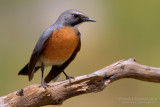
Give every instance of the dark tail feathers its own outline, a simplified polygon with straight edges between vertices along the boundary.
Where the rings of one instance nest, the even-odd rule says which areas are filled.
[[[61,67],[57,66],[52,66],[52,68],[48,74],[45,78],[45,82],[47,83],[51,81],[51,80],[56,81],[63,70]],[[17,74],[19,75],[28,75],[28,64],[26,64],[22,70]],[[33,72],[39,71],[37,70],[41,67],[35,67],[35,71]]]
[[[28,64],[27,64],[23,67],[24,68],[20,70],[18,74],[19,75],[28,75]],[[35,72],[39,70],[38,69],[41,67],[35,67]]]
[[[28,64],[26,64],[23,69],[22,68],[18,74],[19,75],[28,75]]]
[[[63,70],[61,67],[57,66],[52,66],[51,70],[50,71],[47,76],[46,76],[44,81],[47,83],[51,81],[51,80],[56,81]]]

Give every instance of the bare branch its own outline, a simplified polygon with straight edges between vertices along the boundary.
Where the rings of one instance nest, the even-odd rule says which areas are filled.
[[[62,102],[69,98],[79,95],[89,93],[102,91],[108,84],[116,80],[123,78],[132,78],[145,81],[154,82],[160,82],[160,68],[156,68],[143,65],[139,64],[135,62],[135,59],[129,59],[127,60],[122,60],[115,63],[91,74],[77,77],[76,77],[70,81],[72,81],[70,84],[68,80],[66,80],[49,84],[50,86],[45,89],[37,84],[38,85],[32,85],[14,92],[2,97],[0,97],[0,107],[30,107],[32,106],[37,107],[47,105],[57,105],[62,104]]]

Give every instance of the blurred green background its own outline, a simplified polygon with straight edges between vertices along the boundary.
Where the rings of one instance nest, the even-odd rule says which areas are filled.
[[[36,73],[33,80],[29,82],[27,77],[21,76],[17,76],[18,71],[27,63],[34,47],[39,37],[45,29],[55,22],[58,16],[64,11],[68,9],[76,9],[85,13],[98,21],[95,23],[85,23],[79,26],[82,36],[82,47],[80,52],[76,58],[65,71],[72,76],[77,76],[91,73],[115,62],[122,59],[136,58],[138,63],[156,67],[160,67],[160,0],[76,0],[6,0],[0,0],[0,97],[14,91],[32,84],[40,83],[40,76],[41,72]],[[160,84],[140,81],[133,79],[123,79],[115,82],[106,87],[102,92],[83,95],[72,98],[64,102],[61,107],[110,107],[136,107],[160,107]],[[130,102],[125,102],[133,98],[134,100]],[[59,80],[66,78],[62,75]],[[49,68],[44,72],[48,73]]]

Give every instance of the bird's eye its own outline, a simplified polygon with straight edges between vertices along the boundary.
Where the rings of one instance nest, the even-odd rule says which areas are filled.
[[[77,14],[71,14],[76,18],[80,15]]]

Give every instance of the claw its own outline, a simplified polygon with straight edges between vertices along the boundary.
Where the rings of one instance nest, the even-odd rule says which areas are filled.
[[[43,81],[41,81],[40,87],[42,87],[46,89],[46,88],[50,86]]]
[[[74,79],[74,77],[72,77],[66,76],[66,80],[69,80],[69,83],[71,83],[71,79]]]
[[[71,83],[71,79],[74,79],[74,77],[70,77],[63,71],[62,71],[66,77],[66,81],[68,78],[69,82],[70,83]]]

